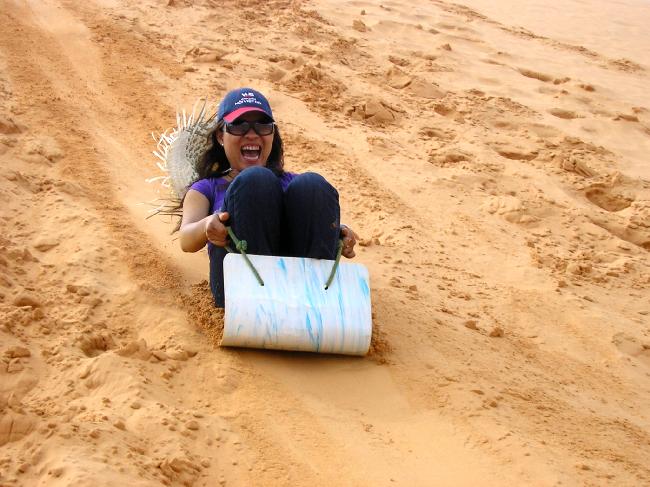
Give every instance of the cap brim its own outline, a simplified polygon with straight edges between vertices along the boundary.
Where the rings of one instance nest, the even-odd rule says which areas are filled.
[[[228,123],[230,123],[234,121],[242,115],[249,112],[260,112],[264,114],[268,117],[273,121],[274,121],[272,117],[265,111],[259,108],[253,107],[244,107],[236,110],[223,117],[223,120]]]

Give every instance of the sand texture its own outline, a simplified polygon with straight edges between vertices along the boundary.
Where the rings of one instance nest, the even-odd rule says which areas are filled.
[[[650,4],[646,1],[404,1],[90,0],[0,0],[0,486],[493,486],[650,485]],[[222,316],[210,308],[206,253],[182,254],[169,217],[146,218],[164,192],[144,180],[159,175],[151,135],[176,124],[176,108],[190,108],[199,96],[217,100],[226,90],[248,84],[268,94],[285,141],[287,170],[320,172],[340,190],[343,220],[360,234],[356,260],[370,269],[375,333],[370,356],[359,358],[218,348]]]

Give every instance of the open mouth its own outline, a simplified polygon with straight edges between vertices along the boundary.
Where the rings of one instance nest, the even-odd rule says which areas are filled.
[[[256,161],[259,159],[261,152],[261,147],[258,145],[246,145],[241,148],[241,153],[244,160],[249,161]]]

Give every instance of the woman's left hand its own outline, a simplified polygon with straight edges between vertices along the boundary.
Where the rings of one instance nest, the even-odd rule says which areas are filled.
[[[341,225],[341,230],[340,232],[343,239],[343,244],[342,255],[348,258],[352,258],[356,255],[354,249],[355,244],[356,246],[358,236],[352,229],[344,225]]]

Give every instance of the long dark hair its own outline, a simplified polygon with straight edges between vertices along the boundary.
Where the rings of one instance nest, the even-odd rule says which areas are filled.
[[[226,175],[231,167],[226,155],[224,148],[217,142],[217,133],[223,130],[224,122],[220,120],[215,130],[210,136],[212,140],[212,148],[207,151],[200,160],[197,168],[198,176],[197,180],[213,177],[220,177]],[[283,144],[277,124],[274,128],[274,134],[271,151],[268,158],[265,166],[272,171],[279,177],[284,174],[284,157]],[[190,185],[195,182],[194,180]]]

